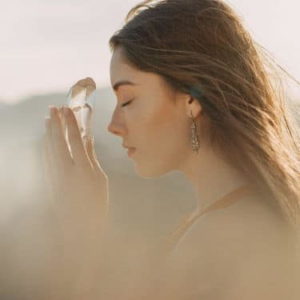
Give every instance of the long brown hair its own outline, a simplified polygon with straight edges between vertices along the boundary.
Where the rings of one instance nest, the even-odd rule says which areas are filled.
[[[129,63],[142,71],[158,73],[175,89],[191,94],[202,106],[204,112],[210,121],[209,134],[213,146],[234,166],[248,176],[255,186],[282,214],[290,224],[297,225],[300,203],[300,140],[296,121],[291,112],[287,98],[270,72],[275,70],[275,63],[268,58],[267,51],[256,43],[244,27],[239,17],[230,6],[220,0],[171,0],[153,1],[149,0],[138,4],[128,13],[125,25],[110,38],[111,49],[121,46]]]

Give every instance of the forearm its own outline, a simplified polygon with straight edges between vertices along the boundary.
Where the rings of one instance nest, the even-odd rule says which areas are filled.
[[[51,291],[55,290],[59,291],[53,299],[62,299],[67,296],[73,299],[80,299],[82,296],[91,292],[97,284],[97,279],[102,261],[102,254],[108,246],[111,227],[110,217],[108,216],[105,221],[95,220],[90,220],[90,222],[75,220],[58,224],[58,232],[53,237],[53,242],[55,245],[53,253],[47,259],[46,263],[51,266],[51,271],[47,276],[48,286]]]

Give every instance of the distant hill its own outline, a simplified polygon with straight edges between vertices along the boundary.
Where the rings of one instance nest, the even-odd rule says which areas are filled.
[[[168,231],[182,214],[192,208],[194,204],[194,195],[189,184],[185,182],[183,176],[177,173],[169,174],[159,178],[147,180],[139,177],[135,174],[132,161],[128,158],[125,150],[122,146],[122,139],[109,133],[107,129],[116,101],[111,89],[106,88],[97,91],[93,123],[96,151],[104,169],[109,174],[111,190],[111,202],[114,207],[114,212],[119,221],[136,230],[139,223],[139,230],[143,229],[148,230],[148,235],[153,235],[155,231]],[[12,106],[8,105],[0,111],[0,135],[2,140],[0,156],[0,162],[7,172],[2,173],[1,183],[5,182],[4,188],[9,196],[10,200],[8,207],[3,208],[7,213],[7,218],[15,214],[23,213],[24,209],[23,205],[30,207],[39,194],[39,187],[42,183],[41,166],[41,140],[45,132],[44,118],[49,115],[48,105],[60,106],[65,104],[66,94],[54,93],[47,95],[39,95],[28,98]]]
[[[151,179],[144,179],[137,176],[134,171],[133,163],[127,156],[126,151],[122,147],[122,139],[109,133],[107,129],[115,104],[116,99],[110,88],[97,90],[93,123],[96,151],[104,169],[109,174],[111,181],[111,193],[112,203],[116,206],[115,211],[124,222],[128,222],[128,226],[135,226],[136,221],[132,214],[147,227],[152,226],[150,230],[161,230],[160,226],[164,227],[164,230],[169,230],[174,222],[182,213],[190,210],[196,202],[190,184],[186,182],[181,174],[175,173],[165,175],[161,178]],[[18,204],[30,203],[39,186],[41,178],[41,167],[40,163],[41,147],[41,140],[45,132],[44,118],[49,115],[48,105],[60,106],[66,103],[66,94],[58,93],[44,95],[36,95],[14,105],[7,105],[3,104],[0,108],[0,134],[1,138],[0,157],[0,164],[6,172],[2,173],[1,183],[5,182],[5,189],[10,192],[10,197],[14,199],[10,204],[15,214]],[[300,102],[295,102],[293,109],[300,117]],[[127,205],[131,205],[136,208],[129,213]],[[152,223],[154,218],[162,219],[162,223],[158,222]],[[142,213],[146,215],[150,213],[146,218]],[[6,214],[10,216],[11,212]]]
[[[7,107],[7,103],[6,105],[5,103],[0,101],[0,111],[5,108]]]
[[[0,272],[0,299],[41,299],[33,294],[47,291],[43,279],[52,268],[45,263],[52,252],[61,251],[54,246],[52,237],[55,236],[59,227],[47,201],[42,165],[41,141],[45,132],[44,119],[49,113],[47,109],[49,105],[59,106],[65,104],[66,94],[54,94],[34,96],[12,106],[3,104],[0,108],[0,134],[1,138],[0,153],[0,188],[1,192],[0,211],[0,229],[1,239],[0,250],[2,261],[2,272]],[[190,185],[181,174],[177,173],[168,174],[160,178],[150,179],[142,179],[135,174],[132,161],[128,159],[125,150],[121,147],[122,139],[107,132],[107,126],[110,120],[115,103],[114,96],[109,88],[97,91],[97,102],[95,107],[93,128],[96,141],[96,151],[102,165],[110,180],[110,198],[112,218],[116,234],[115,238],[126,241],[131,240],[128,235],[143,237],[145,244],[151,245],[173,230],[183,214],[191,211],[196,204],[195,194]],[[300,106],[296,105],[292,110],[299,111]]]

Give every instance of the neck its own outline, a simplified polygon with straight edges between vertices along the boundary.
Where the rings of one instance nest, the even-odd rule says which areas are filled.
[[[239,188],[242,186],[249,184],[249,182],[246,177],[211,151],[207,151],[206,155],[196,154],[192,154],[182,167],[181,170],[187,178],[192,184],[196,193],[197,203],[195,214],[203,210],[234,190]]]

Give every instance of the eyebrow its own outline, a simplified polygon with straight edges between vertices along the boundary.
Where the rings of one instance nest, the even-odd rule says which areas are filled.
[[[116,91],[117,91],[120,86],[129,85],[136,85],[136,84],[130,81],[126,80],[121,80],[123,81],[120,81],[114,84],[113,86],[113,90]]]

